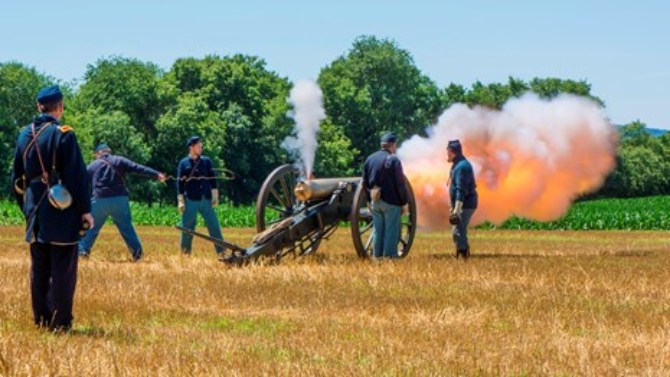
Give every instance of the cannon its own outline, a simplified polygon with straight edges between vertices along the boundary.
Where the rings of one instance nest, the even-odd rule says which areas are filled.
[[[252,241],[252,245],[247,248],[177,226],[180,231],[202,238],[231,250],[230,254],[221,260],[232,265],[242,265],[261,257],[271,257],[275,262],[291,254],[298,256],[313,254],[324,240],[329,238],[343,222],[349,222],[354,249],[361,258],[372,258],[372,217],[368,204],[368,196],[360,177],[330,178],[304,180],[300,178],[300,171],[288,163],[273,170],[263,183],[256,202],[256,226],[257,232]],[[401,217],[401,228],[398,250],[399,257],[404,258],[409,254],[415,236],[417,220],[416,204],[410,182],[406,181],[408,190],[409,210]]]

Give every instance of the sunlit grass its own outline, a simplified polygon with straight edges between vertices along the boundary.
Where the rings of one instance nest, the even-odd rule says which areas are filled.
[[[450,237],[445,233],[420,234],[408,259],[391,262],[360,261],[355,255],[348,230],[342,228],[311,257],[284,260],[280,265],[229,269],[217,260],[212,246],[196,238],[192,257],[179,256],[179,234],[171,228],[139,227],[146,257],[141,263],[131,263],[129,254],[114,227],[105,228],[89,260],[81,261],[75,305],[75,327],[70,335],[52,335],[32,328],[28,284],[29,257],[18,227],[0,228],[0,298],[0,375],[496,375],[667,375],[670,371],[670,288],[670,239],[666,232],[605,232],[477,231],[472,232],[473,257],[467,262],[454,260]],[[224,229],[224,236],[235,244],[248,245],[254,233],[252,229]]]

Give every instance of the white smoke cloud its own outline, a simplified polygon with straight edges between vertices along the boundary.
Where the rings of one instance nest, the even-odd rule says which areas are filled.
[[[450,207],[448,190],[446,185],[451,165],[446,160],[446,146],[449,140],[460,139],[464,153],[474,168],[479,196],[479,207],[472,222],[479,223],[488,220],[498,224],[513,215],[544,221],[554,220],[564,215],[574,198],[581,194],[595,190],[601,186],[606,176],[615,167],[616,133],[598,105],[587,98],[570,95],[561,95],[551,100],[544,100],[532,94],[509,100],[500,111],[477,107],[471,108],[462,104],[454,104],[440,116],[436,125],[427,130],[428,138],[413,136],[398,149],[406,174],[413,186],[419,209],[419,226],[425,229],[443,229],[448,226],[447,216]]]
[[[282,146],[294,157],[300,169],[305,175],[305,177],[310,177],[313,170],[314,161],[317,144],[317,135],[320,127],[320,123],[326,116],[323,106],[323,95],[321,90],[315,82],[306,80],[302,80],[297,82],[290,92],[289,102],[293,105],[293,109],[288,115],[295,120],[294,132],[296,136],[289,136],[282,142]]]

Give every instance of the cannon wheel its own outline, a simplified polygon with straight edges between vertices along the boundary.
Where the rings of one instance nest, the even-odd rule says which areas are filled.
[[[256,227],[258,233],[262,232],[268,227],[292,215],[297,202],[295,197],[294,190],[300,171],[290,164],[286,164],[278,167],[268,175],[262,186],[257,199],[256,208]]]
[[[366,191],[362,183],[357,186],[353,201],[352,210],[350,217],[352,237],[357,254],[362,258],[369,258],[373,256],[372,240],[373,232],[372,215],[368,206]],[[408,190],[409,212],[401,217],[401,233],[398,248],[398,254],[401,259],[407,256],[413,243],[417,226],[417,217],[416,204],[412,188],[409,181],[406,178],[406,186]]]
[[[298,169],[288,163],[277,168],[268,175],[262,186],[257,199],[256,210],[256,224],[257,232],[260,233],[285,219],[294,215],[299,203],[296,198],[294,192],[295,186],[300,173]],[[277,261],[289,254],[298,255],[305,255],[313,253],[318,249],[324,234],[330,231],[329,229],[317,229],[308,236],[300,240],[296,240],[293,246],[285,248],[276,252],[276,257]]]

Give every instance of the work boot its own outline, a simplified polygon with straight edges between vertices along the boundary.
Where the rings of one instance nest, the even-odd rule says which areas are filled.
[[[143,253],[142,249],[140,249],[136,251],[131,253],[132,260],[133,262],[137,262],[141,260],[143,257]]]

